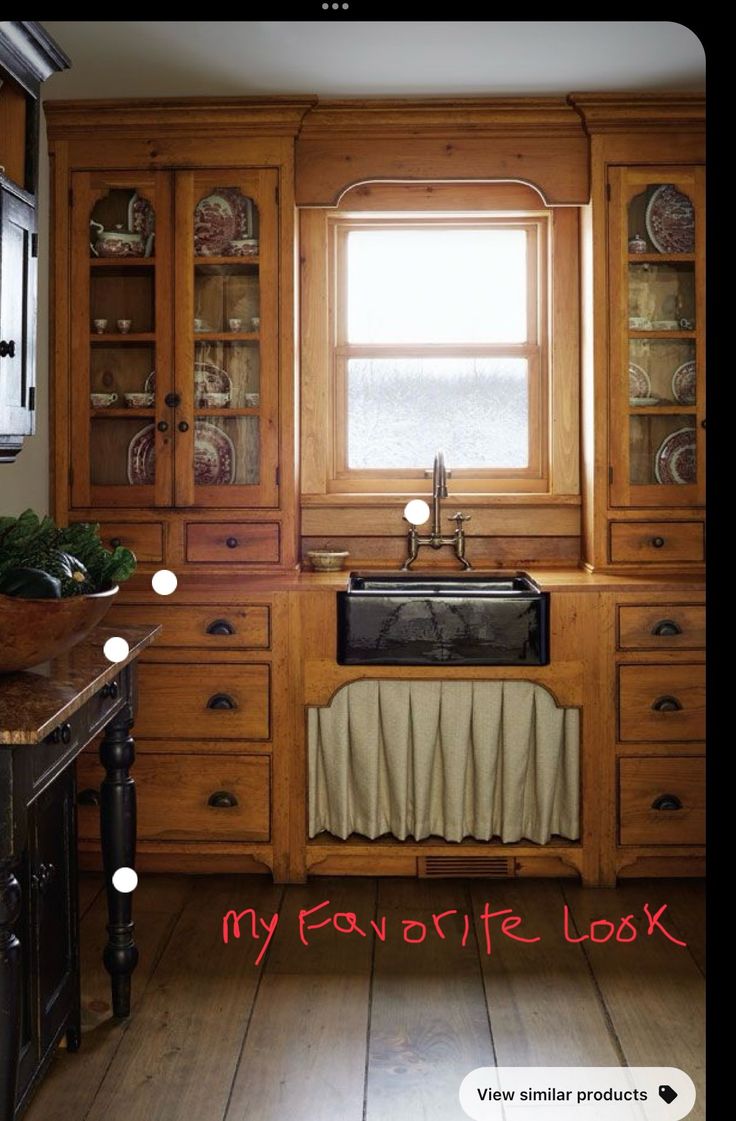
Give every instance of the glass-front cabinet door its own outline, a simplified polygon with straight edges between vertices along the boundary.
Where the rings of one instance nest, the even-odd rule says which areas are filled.
[[[277,173],[273,169],[176,172],[175,212],[176,216],[175,276],[176,298],[175,341],[176,392],[180,399],[173,412],[176,432],[175,501],[178,506],[276,506],[278,497],[277,256],[276,197]]]
[[[71,471],[72,503],[74,507],[164,505],[171,502],[173,458],[172,434],[164,399],[173,390],[171,344],[171,178],[167,172],[75,172],[72,191],[71,318],[72,399],[56,407],[68,407],[72,454]]]
[[[704,379],[705,363],[704,300],[704,169],[675,167],[634,168],[611,168],[611,250],[615,273],[611,287],[611,505],[626,507],[701,505],[704,495]]]

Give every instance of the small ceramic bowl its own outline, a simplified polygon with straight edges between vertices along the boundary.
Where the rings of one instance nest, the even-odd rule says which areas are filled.
[[[153,393],[147,392],[132,392],[123,394],[127,407],[142,408],[147,408],[153,406],[155,397]]]
[[[349,555],[349,551],[329,550],[309,550],[307,556],[309,561],[315,571],[338,571],[343,568],[344,562]]]

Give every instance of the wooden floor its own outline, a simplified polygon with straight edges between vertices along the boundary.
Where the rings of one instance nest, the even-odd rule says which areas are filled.
[[[100,878],[87,875],[82,882],[83,1047],[76,1055],[60,1051],[25,1117],[33,1121],[463,1121],[457,1090],[466,1073],[480,1065],[666,1065],[684,1068],[703,1094],[704,990],[703,884],[695,880],[636,881],[617,889],[583,889],[569,881],[315,879],[305,886],[275,886],[262,876],[142,876],[134,899],[140,960],[135,976],[132,1019],[122,1024],[111,1019],[108,980],[99,960],[105,933],[105,909]],[[230,909],[254,908],[265,920],[280,915],[274,936],[260,966],[253,965],[265,939],[255,942],[244,918],[240,940],[222,941],[222,916]],[[634,942],[566,943],[563,932],[564,906],[570,909],[570,937],[581,937],[595,920],[633,914]],[[307,933],[308,947],[299,941],[299,911],[331,900],[311,917],[312,924],[336,912],[352,912],[365,935],[338,933],[333,924]],[[492,953],[487,956],[484,924],[478,919],[487,901],[491,912],[509,908],[524,919],[514,933],[542,940],[524,944],[502,935],[497,918],[490,921]],[[667,902],[662,923],[687,949],[674,944],[658,931],[648,937],[643,903],[654,913]],[[438,935],[432,915],[453,909],[459,913],[438,920],[445,940]],[[690,1121],[706,1117],[701,1096]],[[385,915],[385,942],[373,936],[372,919],[382,933]],[[344,916],[336,922],[346,930],[352,921]]]

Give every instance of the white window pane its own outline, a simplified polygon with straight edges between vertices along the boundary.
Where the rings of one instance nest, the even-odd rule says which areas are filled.
[[[348,343],[518,343],[527,341],[527,232],[520,229],[395,229],[350,231],[347,241]]]
[[[415,358],[349,359],[347,373],[348,399],[348,468],[357,469],[430,467],[437,449],[443,449],[450,468],[525,468],[528,464],[528,362],[520,358],[481,357],[473,359],[443,358]]]

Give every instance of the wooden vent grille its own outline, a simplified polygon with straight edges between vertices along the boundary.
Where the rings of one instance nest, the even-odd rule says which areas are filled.
[[[503,857],[441,856],[418,857],[418,874],[419,878],[444,877],[478,877],[505,878],[515,876],[515,862],[513,858]]]

